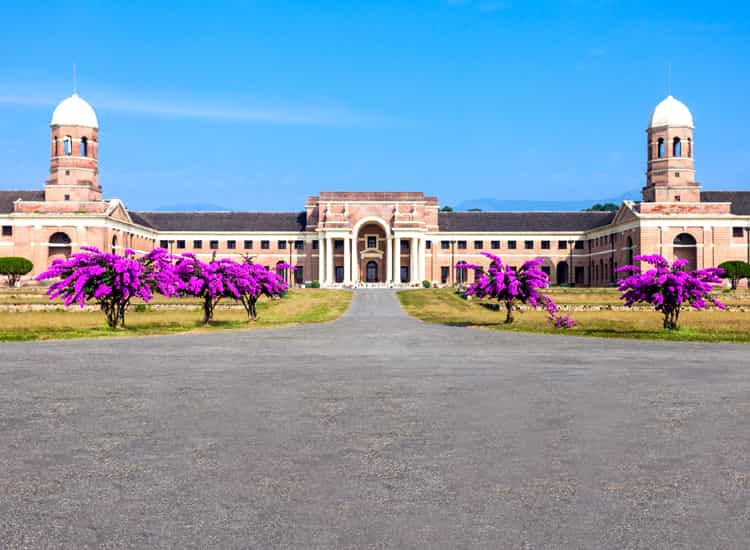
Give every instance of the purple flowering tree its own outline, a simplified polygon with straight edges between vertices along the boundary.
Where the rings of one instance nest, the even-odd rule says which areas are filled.
[[[558,308],[552,299],[539,292],[549,286],[549,278],[539,267],[543,261],[541,257],[524,262],[520,269],[516,270],[509,266],[504,266],[501,258],[491,253],[484,251],[480,253],[493,261],[486,272],[481,266],[468,264],[458,264],[456,268],[476,270],[477,275],[476,280],[467,287],[464,295],[494,299],[504,304],[506,311],[505,323],[509,324],[514,321],[513,310],[516,303],[528,304],[537,307],[543,307],[549,315],[551,321],[556,328],[571,328],[574,323],[569,316],[562,317],[557,315]]]
[[[155,251],[136,260],[134,251],[126,249],[123,256],[102,252],[94,247],[82,247],[82,252],[71,255],[69,259],[55,259],[46,271],[37,276],[36,280],[59,279],[48,288],[47,294],[51,299],[62,297],[66,307],[76,303],[83,308],[88,300],[95,300],[105,314],[109,328],[125,328],[125,314],[133,298],[140,298],[146,302],[151,300],[155,291],[168,296],[174,295],[178,287],[169,259],[165,251]]]
[[[240,300],[246,310],[248,317],[248,321],[253,321],[257,320],[257,314],[256,305],[258,300],[261,296],[265,296],[273,298],[281,298],[288,289],[288,285],[284,279],[278,273],[267,270],[264,266],[247,262],[241,265],[247,275],[237,284],[240,291]],[[285,264],[278,264],[283,269],[295,269],[292,266]]]
[[[618,282],[618,289],[624,292],[621,297],[629,307],[636,303],[647,303],[652,305],[663,314],[663,327],[670,330],[678,328],[679,314],[684,305],[700,310],[705,309],[710,302],[723,310],[725,306],[710,295],[714,285],[722,282],[723,269],[715,267],[691,271],[683,270],[688,260],[676,260],[672,263],[659,255],[635,256],[634,260],[649,264],[653,268],[643,272],[639,266],[628,265],[617,268],[615,272],[627,272],[631,274]]]

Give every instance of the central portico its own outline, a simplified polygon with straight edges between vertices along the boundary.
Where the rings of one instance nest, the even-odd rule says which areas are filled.
[[[325,286],[370,284],[395,285],[415,285],[425,279],[425,261],[427,235],[438,232],[438,202],[436,197],[427,197],[421,192],[322,192],[317,196],[309,197],[306,205],[309,227],[318,234],[318,267],[321,285]]]

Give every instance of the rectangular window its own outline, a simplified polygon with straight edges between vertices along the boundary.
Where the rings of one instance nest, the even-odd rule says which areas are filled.
[[[567,249],[567,241],[563,240],[559,240],[558,243],[558,249],[565,250],[563,249]]]
[[[244,248],[245,250],[249,250],[253,248],[253,241],[251,240],[244,240]]]
[[[196,249],[202,249],[202,240],[194,240],[193,243],[193,248]]]
[[[428,240],[425,243],[425,247],[428,251],[429,250],[431,249],[432,241]]]
[[[409,240],[402,239],[400,242],[401,243],[400,246],[401,251],[409,251],[410,247],[410,243]]]
[[[287,244],[285,240],[279,240],[277,244],[279,250],[285,250],[286,248],[286,244]]]
[[[479,240],[475,240],[474,243],[474,249],[477,250],[482,250],[484,246],[484,245],[483,241]]]
[[[743,237],[744,232],[742,227],[733,227],[732,231],[733,237]]]
[[[524,243],[524,249],[530,250],[528,249],[533,249],[533,241],[529,240],[525,240]]]
[[[467,248],[467,241],[463,240],[459,240],[458,242],[457,240],[457,248],[461,250],[463,250]]]
[[[512,250],[517,248],[517,244],[515,240],[509,240],[508,243],[508,248]]]
[[[299,265],[297,265],[295,270],[294,271],[295,284],[302,284],[304,281],[303,270],[303,266]]]
[[[367,239],[367,248],[369,249],[373,249],[377,248],[377,237],[375,236],[368,236]]]
[[[449,274],[449,267],[445,266],[440,267],[441,278],[441,282],[442,284],[446,284],[448,280]]]
[[[344,241],[341,239],[338,239],[334,240],[334,249],[337,250],[343,250],[344,246]]]
[[[444,240],[440,242],[441,246],[441,249],[446,250],[450,248],[450,244],[449,241],[445,240]]]
[[[169,244],[167,240],[160,240],[160,248],[167,249],[169,248]]]
[[[548,240],[544,240],[542,241],[541,242],[541,249],[546,250],[550,249],[550,241]]]
[[[319,240],[313,240],[312,243],[312,249],[314,250],[318,250],[319,248]]]
[[[227,243],[227,248],[230,249],[236,249],[236,240],[228,240]]]
[[[491,241],[491,248],[496,250],[499,249],[500,249],[500,241],[498,240],[495,240]]]
[[[584,242],[582,241],[575,241],[574,249],[580,250],[584,248]]]
[[[2,236],[12,236],[13,232],[13,227],[11,226],[2,226]]]
[[[261,249],[267,250],[270,249],[270,241],[268,240],[261,240]]]
[[[186,241],[184,240],[178,240],[177,239],[176,244],[177,249],[184,249],[186,246]]]
[[[344,267],[342,266],[336,266],[335,269],[335,282],[338,283],[342,283],[344,278]]]
[[[219,241],[217,240],[210,240],[209,245],[210,249],[213,250],[217,250],[219,247]]]
[[[300,240],[296,240],[294,243],[294,246],[295,250],[304,250],[304,241]]]

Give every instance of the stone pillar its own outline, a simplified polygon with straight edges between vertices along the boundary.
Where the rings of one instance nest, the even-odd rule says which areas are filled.
[[[419,239],[419,251],[418,264],[419,268],[418,275],[418,282],[421,284],[422,281],[426,279],[425,267],[426,261],[426,240],[424,237]]]
[[[391,237],[386,237],[386,241],[385,270],[385,283],[392,283],[394,279],[393,278],[393,238]]]
[[[356,234],[352,239],[352,243],[351,244],[352,248],[351,269],[351,281],[356,284],[360,281],[359,267],[359,263],[358,242]]]
[[[318,252],[319,256],[318,263],[318,281],[322,286],[325,282],[325,257],[324,253],[325,247],[325,240],[321,235],[318,241]]]
[[[400,243],[401,239],[395,236],[394,241],[394,264],[393,268],[394,284],[398,285],[401,283],[400,274]]]
[[[334,270],[334,252],[333,239],[330,237],[326,237],[326,282],[329,286],[335,281]]]
[[[351,262],[350,251],[351,239],[345,237],[344,242],[344,271],[343,284],[348,285],[351,281]]]

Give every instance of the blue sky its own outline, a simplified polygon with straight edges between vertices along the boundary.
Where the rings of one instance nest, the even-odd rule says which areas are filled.
[[[77,65],[79,94],[94,105],[100,120],[100,179],[107,197],[121,197],[130,208],[146,209],[177,203],[210,203],[248,210],[297,210],[308,196],[322,190],[416,190],[438,195],[443,205],[479,197],[504,199],[561,200],[613,197],[644,185],[645,127],[652,108],[667,94],[667,66],[672,65],[672,93],[691,107],[696,123],[697,176],[707,189],[750,189],[750,141],[745,137],[750,118],[750,10],[744,2],[694,2],[477,0],[288,2],[276,0],[265,2],[33,2],[4,3],[0,57],[0,189],[41,189],[48,172],[49,119],[55,104],[72,92],[72,63]]]

